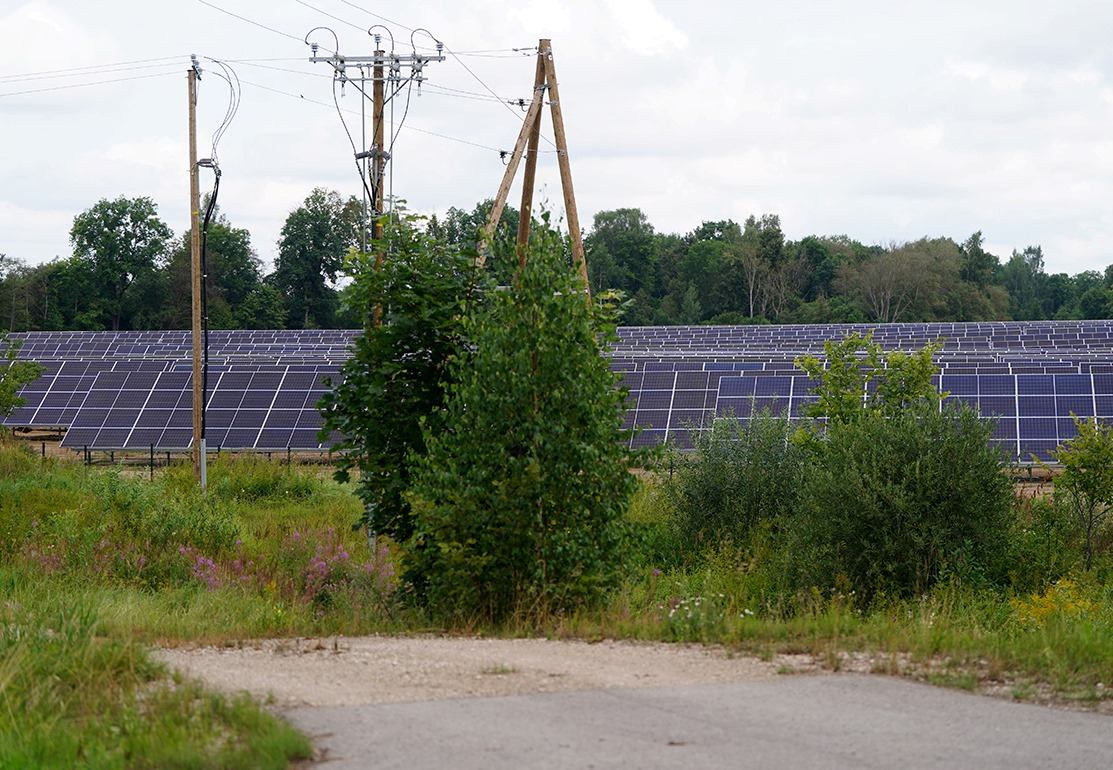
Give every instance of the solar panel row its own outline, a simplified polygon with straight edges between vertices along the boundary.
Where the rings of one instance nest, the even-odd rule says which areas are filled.
[[[942,337],[944,345],[938,357],[942,389],[998,418],[996,439],[1012,456],[1026,460],[1031,452],[1044,460],[1057,443],[1074,435],[1073,414],[1113,419],[1113,321],[933,324],[694,327],[625,327],[611,350],[611,365],[629,390],[626,426],[641,431],[631,440],[636,447],[668,441],[690,446],[692,435],[728,412],[746,420],[756,408],[798,416],[812,399],[810,383],[793,361],[801,353],[822,353],[824,343],[854,332],[869,333],[886,349],[915,349]],[[64,445],[77,448],[186,450],[192,439],[191,335],[183,330],[158,332],[50,332],[12,335],[22,340],[21,356],[43,362],[48,373],[23,391],[28,405],[4,421],[7,426],[68,427]],[[322,378],[335,375],[358,331],[347,330],[211,331],[206,435],[210,447],[270,449],[327,449],[316,438],[321,419],[314,405],[324,391]]]

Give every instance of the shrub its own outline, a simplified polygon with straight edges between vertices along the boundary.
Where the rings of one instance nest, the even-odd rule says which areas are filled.
[[[1010,583],[1015,591],[1025,592],[1041,590],[1071,572],[1080,558],[1070,512],[1063,502],[1038,493],[1032,496],[1017,495],[1014,504],[1014,531],[1010,544]]]
[[[886,417],[876,413],[864,414],[854,421],[833,426],[808,472],[798,512],[792,521],[792,536],[788,544],[797,584],[825,589],[854,589],[867,603],[880,592],[904,597],[928,591],[945,571],[972,580],[999,580],[1008,546],[1012,497],[1010,483],[1003,471],[1004,455],[989,443],[993,428],[968,407],[956,406],[941,411],[913,410]]]
[[[1064,502],[1071,512],[1074,525],[1083,536],[1085,553],[1085,569],[1089,570],[1093,565],[1097,547],[1097,537],[1113,505],[1113,425],[1099,423],[1097,418],[1086,419],[1075,416],[1076,436],[1060,445],[1052,454],[1063,470],[1055,481],[1055,498]]]
[[[623,538],[621,516],[637,484],[621,429],[625,400],[599,348],[599,335],[611,340],[614,327],[587,306],[579,278],[562,259],[561,244],[546,228],[531,244],[529,258],[508,292],[499,292],[466,323],[472,354],[455,361],[440,429],[427,422],[424,438],[428,453],[416,467],[411,497],[416,534],[404,545],[405,575],[436,614],[455,619],[483,618],[497,622],[517,612],[531,617],[595,601],[616,577]]]
[[[343,436],[334,448],[339,452],[337,481],[357,480],[357,494],[365,506],[360,524],[368,526],[370,535],[389,535],[400,542],[410,536],[414,527],[407,497],[413,461],[426,453],[422,421],[428,432],[436,432],[450,371],[446,362],[462,351],[462,320],[480,282],[474,255],[435,241],[407,223],[389,228],[383,241],[375,246],[387,251],[380,266],[372,253],[351,256],[346,269],[353,281],[344,294],[345,309],[363,322],[363,333],[353,343],[352,355],[341,367],[342,379],[322,398],[323,434],[334,430]]]
[[[773,525],[793,510],[803,478],[806,451],[791,439],[794,428],[787,418],[774,416],[766,409],[743,423],[730,414],[716,420],[711,430],[697,438],[692,456],[678,458],[676,470],[663,486],[673,512],[672,521],[678,537],[692,555],[704,553],[728,541],[741,548],[748,548],[754,527],[763,522]]]

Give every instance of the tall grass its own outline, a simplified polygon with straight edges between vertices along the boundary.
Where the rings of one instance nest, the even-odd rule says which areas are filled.
[[[310,757],[313,749],[306,739],[244,697],[233,699],[203,691],[197,683],[173,678],[134,642],[121,635],[103,635],[95,605],[82,599],[60,599],[48,608],[31,608],[9,597],[0,611],[0,768],[186,768],[209,767],[238,768],[283,768],[290,759]],[[10,585],[19,578],[0,572],[0,579]]]
[[[250,459],[221,458],[211,465],[208,495],[197,494],[188,467],[171,467],[154,478],[46,460],[8,446],[0,446],[0,695],[0,766],[283,766],[228,758],[233,745],[255,746],[260,756],[299,756],[307,745],[271,723],[247,701],[216,698],[191,683],[176,681],[147,658],[141,643],[220,642],[272,636],[358,634],[430,628],[394,577],[394,551],[389,542],[370,554],[364,536],[350,527],[363,513],[356,495],[316,470]],[[861,597],[850,584],[786,591],[776,572],[790,555],[778,550],[775,530],[759,521],[747,527],[745,544],[729,537],[693,552],[668,497],[650,476],[636,496],[628,515],[624,580],[603,605],[546,618],[513,619],[495,628],[464,620],[444,631],[642,639],[720,644],[750,654],[799,653],[834,669],[864,658],[869,670],[910,675],[963,687],[999,681],[1022,697],[1047,688],[1082,704],[1104,699],[1113,684],[1113,587],[1109,552],[1090,573],[1080,574],[1059,515],[1043,503],[1019,503],[1008,585],[971,581],[960,570],[945,575],[924,594]],[[244,737],[215,743],[213,735]]]

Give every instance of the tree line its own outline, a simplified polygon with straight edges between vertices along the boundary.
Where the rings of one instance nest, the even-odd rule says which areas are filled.
[[[659,233],[639,208],[623,208],[596,213],[584,243],[592,291],[619,289],[628,300],[624,322],[631,325],[898,322],[1113,318],[1113,264],[1101,272],[1047,273],[1041,246],[1028,246],[1004,259],[987,251],[980,230],[960,241],[945,237],[869,246],[844,235],[811,235],[794,242],[786,238],[777,215],[749,216],[740,224],[732,220],[706,221],[686,235]],[[0,253],[0,330],[123,330],[189,328],[191,316],[190,232],[175,236],[149,197],[105,199],[75,217],[70,234],[72,256],[35,266]],[[236,227],[217,209],[206,232],[209,328],[345,328],[360,322],[341,309],[345,260],[366,229],[359,200],[319,187],[285,218],[273,271],[266,273],[246,229]],[[423,223],[427,234],[451,247],[474,248],[492,202],[487,199],[468,209],[454,208]],[[511,244],[517,231],[519,213],[508,206],[493,240]],[[488,270],[512,275],[514,260],[489,260]],[[553,231],[547,220],[535,224],[534,231]]]

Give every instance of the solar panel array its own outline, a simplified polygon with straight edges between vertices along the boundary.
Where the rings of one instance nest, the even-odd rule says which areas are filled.
[[[693,438],[728,413],[746,421],[754,411],[768,408],[773,414],[800,417],[813,398],[813,384],[794,362],[798,356],[811,353],[823,358],[824,343],[852,333],[869,334],[885,349],[911,352],[939,339],[943,345],[936,359],[941,374],[934,381],[951,399],[964,401],[997,420],[994,439],[1014,460],[1051,460],[1050,451],[1077,433],[1071,414],[1113,420],[1113,320],[1061,322],[1008,322],[953,324],[820,325],[672,327],[630,327],[622,329],[612,351],[612,367],[621,372],[630,391],[625,425],[638,431],[631,441],[633,447],[669,443],[683,447],[692,446]]]
[[[667,442],[690,447],[694,435],[730,413],[743,420],[762,408],[797,418],[812,399],[812,383],[794,363],[799,354],[823,355],[824,343],[852,333],[869,333],[886,350],[914,351],[942,339],[937,382],[941,389],[997,418],[995,440],[1015,459],[1050,459],[1049,451],[1076,433],[1071,414],[1113,419],[1113,321],[836,325],[624,327],[609,352],[611,365],[628,389],[626,427],[638,429],[631,445],[644,446]],[[28,404],[2,421],[7,427],[66,428],[63,445],[76,449],[188,449],[192,440],[192,337],[188,331],[154,332],[47,332],[10,335],[23,341],[19,356],[42,362],[47,373],[21,391]],[[210,448],[266,450],[327,450],[338,437],[319,442],[320,415],[316,408],[327,378],[335,379],[357,333],[351,330],[211,331],[205,440]]]
[[[39,361],[46,373],[21,391],[27,403],[2,421],[8,427],[67,430],[61,445],[72,449],[185,451],[192,445],[192,336],[186,331],[155,332],[46,332],[10,336],[21,340],[20,357]],[[337,441],[336,434],[320,441],[321,416],[315,406],[327,389],[326,380],[336,378],[356,332],[349,330],[312,330],[304,331],[210,331],[205,418],[206,445],[213,450],[326,451]]]

